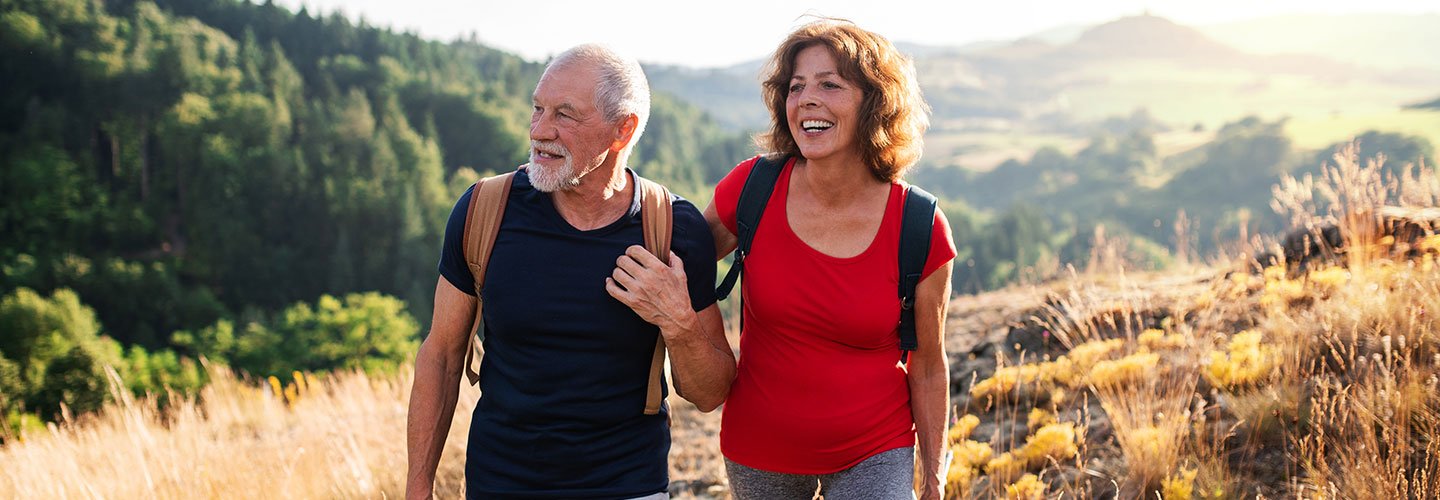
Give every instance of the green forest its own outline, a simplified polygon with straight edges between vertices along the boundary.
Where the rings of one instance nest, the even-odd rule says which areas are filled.
[[[62,401],[74,415],[95,409],[109,396],[105,366],[113,366],[129,388],[137,392],[191,391],[204,382],[198,359],[227,364],[258,377],[347,367],[392,368],[411,357],[428,317],[443,224],[454,199],[483,173],[511,169],[526,159],[529,95],[544,66],[465,40],[442,43],[389,29],[237,0],[2,0],[0,9],[0,161],[0,270],[0,407],[9,428],[59,417]],[[648,133],[631,160],[638,170],[691,197],[752,151],[744,134],[721,131],[695,107],[659,94]]]
[[[206,382],[204,363],[228,365],[257,378],[347,368],[386,371],[409,360],[427,328],[443,226],[455,197],[482,175],[512,168],[525,160],[530,94],[544,66],[469,39],[441,42],[333,15],[323,16],[239,0],[0,0],[0,282],[0,439],[28,427],[97,409],[108,399],[113,376],[137,394],[192,393]],[[1279,122],[1245,117],[1224,126],[1210,143],[1173,156],[1161,155],[1153,137],[1167,126],[1139,113],[1095,127],[1087,146],[1073,153],[1049,147],[985,173],[923,163],[908,178],[941,197],[960,251],[954,280],[957,292],[972,293],[1050,276],[1066,264],[1083,265],[1093,256],[1100,226],[1130,265],[1158,268],[1174,262],[1178,249],[1205,254],[1239,233],[1281,231],[1284,222],[1269,209],[1270,190],[1281,175],[1316,171],[1329,153],[1295,148]],[[748,134],[718,122],[695,104],[657,90],[649,126],[630,162],[637,170],[704,206],[716,181],[755,151]],[[1361,137],[1364,158],[1383,151],[1399,165],[1434,153],[1424,138],[1376,132]],[[1176,229],[1182,216],[1196,225],[1187,233]]]

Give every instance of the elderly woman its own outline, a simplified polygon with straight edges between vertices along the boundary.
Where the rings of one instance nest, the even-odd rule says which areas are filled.
[[[914,78],[913,64],[885,38],[844,21],[825,19],[808,24],[791,33],[772,55],[763,89],[772,118],[771,130],[758,138],[769,159],[782,165],[744,261],[742,331],[738,371],[723,412],[721,443],[734,498],[811,498],[817,490],[829,500],[912,498],[917,445],[922,498],[940,498],[949,377],[941,334],[955,249],[945,217],[935,211],[928,252],[914,302],[918,345],[903,363],[897,325],[902,306],[897,294],[901,217],[907,191],[900,174],[919,158],[927,111]],[[719,185],[704,214],[715,236],[718,256],[737,249],[737,203],[758,157],[739,164]]]

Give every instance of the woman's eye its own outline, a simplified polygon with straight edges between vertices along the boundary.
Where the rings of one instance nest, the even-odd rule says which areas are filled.
[[[803,89],[803,85],[799,84],[794,84],[789,87],[789,92],[792,93],[796,93],[802,90]]]
[[[839,89],[840,85],[836,83],[832,82],[825,82],[822,84],[824,88],[829,89]]]

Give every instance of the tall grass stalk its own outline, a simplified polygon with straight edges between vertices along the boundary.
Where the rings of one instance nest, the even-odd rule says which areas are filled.
[[[180,398],[161,414],[153,399],[134,399],[124,390],[115,390],[116,401],[98,414],[31,434],[0,449],[0,490],[16,498],[183,498],[206,497],[253,498],[391,497],[403,494],[405,462],[404,425],[411,373],[373,377],[357,372],[338,373],[315,380],[291,401],[264,386],[244,382],[222,367],[211,367],[211,383],[194,399]],[[476,391],[467,389],[445,453],[439,491],[451,495],[459,494],[464,433]],[[112,386],[123,387],[112,372]]]

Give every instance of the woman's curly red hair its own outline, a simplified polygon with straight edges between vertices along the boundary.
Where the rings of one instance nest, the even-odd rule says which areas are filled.
[[[863,29],[848,21],[826,18],[804,25],[792,32],[775,51],[767,65],[767,72],[762,91],[772,116],[771,130],[756,137],[760,148],[783,155],[802,156],[788,125],[786,107],[789,85],[799,51],[812,46],[826,46],[836,59],[840,76],[860,87],[863,95],[858,115],[860,119],[857,135],[861,158],[877,179],[892,183],[921,157],[923,136],[928,126],[928,110],[916,80],[913,62],[884,37]]]

